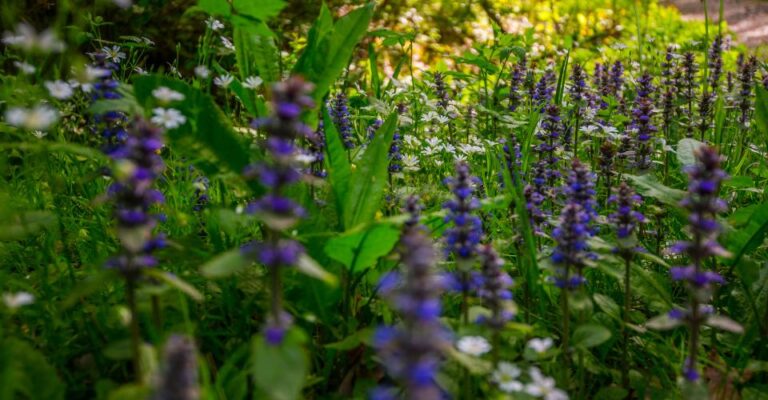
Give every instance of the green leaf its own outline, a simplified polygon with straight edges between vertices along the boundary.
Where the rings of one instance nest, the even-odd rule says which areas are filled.
[[[299,258],[296,265],[297,270],[311,277],[321,280],[331,286],[335,286],[339,283],[337,277],[324,269],[312,258],[306,254],[302,254]]]
[[[605,342],[611,338],[611,333],[609,329],[604,326],[597,324],[585,324],[578,327],[574,332],[572,338],[573,347],[588,348],[597,346]]]
[[[768,137],[768,89],[763,88],[760,84],[756,84],[755,118],[755,123],[758,130],[763,138]]]
[[[186,294],[197,301],[203,301],[203,296],[199,291],[191,285],[173,274],[157,269],[146,269],[144,273],[151,277],[163,282],[176,289]]]
[[[143,75],[134,79],[134,90],[137,101],[147,111],[156,106],[156,102],[152,95],[152,91],[159,87],[164,86],[181,93],[185,96],[184,100],[173,104],[173,108],[178,110],[188,119],[185,124],[175,129],[166,130],[166,135],[171,141],[181,145],[187,144],[204,158],[213,157],[239,175],[250,162],[249,147],[247,141],[235,132],[230,122],[210,96],[180,80],[158,75]],[[255,183],[250,186],[258,195],[263,190]]]
[[[251,264],[251,261],[244,257],[243,257],[241,249],[238,247],[218,255],[213,258],[200,267],[202,275],[208,278],[221,278],[229,276],[239,272]]]
[[[313,97],[318,103],[327,94],[331,86],[338,78],[348,64],[357,45],[364,35],[373,15],[374,3],[370,3],[365,6],[357,8],[339,19],[334,25],[331,21],[330,13],[324,4],[321,8],[321,12],[315,24],[308,35],[308,43],[293,69],[293,73],[303,76],[315,84]]]
[[[645,325],[648,328],[656,330],[667,330],[675,328],[679,326],[683,325],[683,320],[670,318],[668,314],[666,313],[654,317],[648,320]]]
[[[296,328],[292,328],[286,335],[283,341],[278,346],[267,343],[262,335],[255,337],[252,352],[252,370],[254,382],[266,397],[257,396],[253,398],[266,398],[272,400],[293,400],[299,398],[309,366],[308,360],[303,347],[305,340],[304,334]]]
[[[736,230],[726,235],[724,242],[727,248],[732,254],[730,260],[726,261],[729,265],[733,266],[738,264],[744,256],[757,249],[765,240],[768,233],[768,203],[763,203],[756,207],[747,220],[746,226],[743,226]]]
[[[383,124],[359,161],[359,166],[350,177],[343,216],[344,228],[352,228],[358,225],[371,222],[380,206],[387,184],[389,160],[389,151],[397,124],[397,112],[392,112]]]
[[[236,57],[242,82],[250,76],[257,75],[263,79],[265,86],[280,80],[279,63],[279,53],[274,41],[274,34],[264,22],[255,20],[238,19],[239,23],[235,24],[234,31],[234,36],[236,51]]]
[[[691,165],[695,164],[696,160],[694,153],[697,148],[698,148],[705,144],[697,140],[688,138],[684,138],[678,142],[676,151],[678,160],[683,166]]]
[[[343,351],[351,350],[360,346],[364,344],[369,343],[374,334],[374,328],[369,327],[358,331],[351,335],[345,338],[340,341],[332,343],[325,345],[326,348]]]
[[[11,338],[0,341],[0,399],[17,399],[56,400],[65,398],[65,386],[57,375],[56,371],[41,353],[25,341]]]
[[[204,11],[209,14],[213,15],[230,16],[231,14],[231,9],[229,3],[225,0],[198,0],[198,6]]]
[[[150,388],[148,386],[136,384],[126,384],[113,391],[109,395],[108,400],[144,400],[150,398],[151,392]]]
[[[269,19],[277,16],[286,5],[286,3],[282,0],[232,0],[232,4],[235,10],[239,13],[265,22]]]
[[[398,241],[400,231],[391,225],[387,224],[376,224],[366,230],[343,234],[333,238],[326,243],[324,250],[327,256],[341,263],[354,272],[373,266],[380,257],[387,255]]]
[[[327,169],[328,177],[335,200],[336,208],[336,213],[339,217],[339,224],[342,229],[346,227],[343,217],[346,206],[345,201],[347,196],[349,181],[351,173],[351,168],[347,153],[339,134],[329,114],[327,109],[324,108],[323,119],[327,152]]]
[[[377,61],[377,55],[374,46],[374,42],[370,42],[368,47],[369,61],[370,70],[371,78],[371,85],[374,91],[374,94],[377,99],[380,99],[381,95],[381,83],[378,70]]]
[[[624,175],[632,180],[640,193],[641,194],[646,197],[651,197],[669,206],[678,207],[679,202],[684,197],[685,193],[684,191],[668,187],[659,182],[653,175],[647,174],[649,175]]]

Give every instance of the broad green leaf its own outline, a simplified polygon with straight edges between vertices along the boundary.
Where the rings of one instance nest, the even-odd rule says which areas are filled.
[[[320,14],[308,37],[307,45],[293,69],[294,74],[302,75],[315,84],[314,99],[319,102],[328,92],[331,86],[338,78],[348,64],[357,45],[364,35],[373,15],[374,3],[369,3],[368,5],[355,9],[339,19],[335,24],[328,22],[331,20],[330,13],[324,5],[321,10]]]
[[[704,324],[728,332],[740,334],[744,333],[744,328],[740,324],[725,316],[721,315],[710,315]]]
[[[763,203],[755,208],[747,220],[746,225],[727,234],[725,238],[724,242],[728,250],[732,253],[732,257],[726,261],[729,265],[736,265],[741,261],[742,257],[757,249],[765,240],[768,233],[768,203]]]
[[[763,138],[768,137],[768,89],[763,88],[760,84],[756,84],[756,96],[754,117],[756,126]]]
[[[646,197],[651,197],[669,206],[677,207],[680,201],[685,195],[684,191],[668,187],[659,182],[653,175],[647,174],[649,175],[624,175],[628,178],[631,179],[641,194]]]
[[[374,92],[374,96],[379,100],[381,96],[381,84],[378,70],[377,61],[377,56],[374,45],[374,42],[370,42],[368,47],[369,61],[370,70],[371,78],[371,85]]]
[[[124,385],[113,391],[109,395],[108,400],[144,400],[150,398],[151,392],[150,387],[133,383]]]
[[[374,328],[369,327],[360,330],[345,338],[340,341],[332,343],[325,345],[326,348],[343,351],[351,350],[365,344],[369,343],[374,334]]]
[[[340,235],[329,240],[324,249],[327,256],[341,263],[354,272],[373,266],[379,258],[388,254],[397,242],[399,238],[399,230],[393,226],[388,224],[376,224],[365,230]]]
[[[688,138],[684,138],[678,142],[676,151],[678,160],[683,166],[695,164],[696,160],[694,153],[696,149],[705,144],[697,140]]]
[[[280,80],[279,63],[279,53],[274,41],[274,35],[267,25],[261,21],[243,19],[234,26],[234,36],[236,51],[236,57],[242,82],[249,77],[257,75],[263,79],[265,86]]]
[[[236,248],[218,255],[213,258],[204,264],[200,269],[203,276],[210,278],[223,278],[239,272],[251,264],[251,261],[244,257],[240,248]]]
[[[0,399],[30,399],[51,400],[64,399],[65,393],[65,386],[57,375],[56,371],[48,362],[44,356],[27,342],[12,338],[0,340]]]
[[[356,169],[351,175],[343,212],[344,227],[348,229],[371,222],[380,206],[386,189],[387,183],[389,160],[389,151],[397,124],[397,113],[393,112],[387,118],[363,154]]]
[[[286,5],[286,3],[282,0],[232,0],[232,4],[235,10],[239,13],[265,22],[269,19],[277,16]]]
[[[602,311],[612,318],[617,321],[621,321],[621,311],[620,307],[614,300],[609,297],[599,293],[595,293],[593,296],[594,301]]]
[[[609,329],[604,326],[597,324],[585,324],[576,328],[572,336],[572,344],[574,347],[589,348],[597,346],[605,342],[611,338],[611,333]]]
[[[226,16],[224,17],[231,15],[231,9],[229,3],[225,0],[198,0],[198,6],[204,11],[209,14],[215,15]]]
[[[348,156],[342,141],[336,128],[329,114],[327,109],[323,106],[323,128],[325,132],[326,147],[327,151],[326,164],[328,177],[335,200],[336,208],[336,213],[339,217],[339,224],[342,229],[346,228],[343,217],[345,208],[348,206],[345,202],[347,197],[349,181],[351,173],[351,168]]]
[[[654,317],[648,320],[645,325],[648,328],[656,330],[667,330],[675,328],[684,324],[680,319],[674,319],[669,317],[669,315],[665,313]]]
[[[306,340],[303,333],[296,328],[291,328],[281,344],[275,345],[267,343],[261,334],[254,338],[252,354],[252,370],[254,382],[258,388],[267,397],[257,396],[253,398],[263,398],[271,400],[294,400],[299,398],[309,367],[309,363],[303,345]]]

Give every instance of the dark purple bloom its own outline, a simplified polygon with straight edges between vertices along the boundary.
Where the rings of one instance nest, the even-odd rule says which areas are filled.
[[[626,182],[622,182],[617,189],[616,194],[609,198],[609,202],[615,204],[616,211],[608,216],[609,221],[614,224],[619,242],[618,252],[633,252],[637,249],[632,245],[625,245],[624,240],[629,238],[634,234],[637,227],[646,220],[643,214],[636,210],[642,200]]]
[[[454,199],[447,201],[443,207],[448,210],[446,221],[451,222],[453,226],[444,232],[446,252],[454,257],[458,264],[471,263],[476,254],[476,246],[480,242],[483,233],[481,219],[472,213],[479,208],[480,204],[474,193],[477,179],[471,175],[468,164],[460,161],[456,166],[456,176],[446,180],[449,187],[454,195]]]
[[[704,145],[695,150],[696,163],[687,168],[689,179],[688,194],[680,203],[689,213],[689,223],[688,230],[692,240],[676,243],[671,252],[685,254],[690,261],[690,265],[674,267],[670,271],[673,280],[685,282],[690,294],[690,307],[683,313],[691,335],[688,361],[685,367],[685,378],[694,382],[698,377],[696,370],[696,360],[699,349],[699,330],[709,314],[701,307],[709,299],[712,284],[724,284],[724,280],[717,272],[704,270],[704,260],[715,255],[727,256],[728,252],[717,242],[720,228],[715,216],[724,210],[726,205],[718,196],[721,183],[727,176],[721,168],[721,157],[714,148]]]
[[[165,242],[164,237],[156,237],[151,233],[158,223],[158,216],[151,212],[152,206],[163,202],[163,194],[151,187],[165,168],[162,158],[147,143],[162,143],[162,130],[138,118],[129,127],[127,139],[110,154],[118,166],[113,174],[116,181],[108,190],[108,195],[115,203],[114,215],[117,222],[117,230],[123,249],[121,255],[107,263],[107,267],[115,268],[128,279],[137,279],[142,269],[155,266],[157,262],[150,254],[155,250],[162,247]]]
[[[595,178],[593,173],[578,159],[574,159],[572,163],[572,167],[563,190],[568,202],[580,205],[583,211],[588,217],[587,225],[591,225],[597,217],[594,183]],[[590,227],[590,232],[594,234],[594,228]]]
[[[698,71],[698,67],[696,63],[694,54],[690,52],[686,52],[683,56],[683,60],[680,67],[680,78],[677,79],[678,87],[677,92],[686,106],[681,108],[684,116],[685,124],[687,130],[686,135],[689,137],[693,136],[694,123],[693,120],[693,104],[696,98],[696,89],[698,86],[696,79],[696,75]]]
[[[344,145],[348,149],[356,148],[355,136],[350,118],[350,114],[346,95],[342,92],[339,92],[335,97],[329,107],[330,114]]]
[[[526,60],[522,59],[513,66],[510,76],[509,101],[509,105],[508,107],[509,111],[516,111],[522,101],[521,87],[524,81],[526,73]]]
[[[590,219],[578,203],[567,203],[560,214],[559,225],[553,229],[552,235],[556,242],[556,246],[551,257],[552,262],[556,268],[556,274],[554,278],[555,285],[559,288],[573,290],[584,284],[583,270],[587,264],[587,260],[593,257],[589,250],[587,240],[590,235],[588,223]]]
[[[644,73],[638,82],[634,108],[632,111],[633,118],[631,128],[635,133],[636,146],[635,157],[636,167],[641,170],[648,170],[651,166],[651,160],[653,152],[653,144],[652,140],[658,128],[653,124],[654,104],[653,93],[655,89],[652,82],[652,78],[650,74]]]
[[[708,54],[709,81],[710,91],[716,96],[719,91],[720,81],[723,70],[722,58],[723,44],[722,36],[717,35],[714,39],[709,49]]]
[[[450,99],[449,96],[445,81],[444,76],[441,72],[435,72],[433,76],[435,88],[435,94],[437,98],[437,105],[443,112],[447,112],[447,107],[448,109]]]
[[[556,80],[554,73],[551,69],[548,69],[536,84],[532,98],[534,104],[540,109],[542,108],[550,102],[554,93]]]
[[[439,400],[443,398],[443,394],[436,381],[437,372],[442,361],[444,351],[450,345],[447,339],[447,331],[440,321],[440,297],[443,286],[440,275],[435,272],[436,254],[434,246],[425,227],[419,224],[419,207],[416,198],[410,197],[406,204],[406,210],[411,216],[404,226],[400,241],[397,247],[403,269],[395,283],[391,282],[383,286],[387,288],[382,294],[400,315],[402,322],[395,327],[381,327],[374,336],[374,345],[389,375],[401,385],[405,399]],[[386,394],[392,394],[391,390],[384,389]]]
[[[612,66],[609,75],[609,84],[605,85],[608,89],[606,94],[613,96],[620,99],[622,96],[624,88],[624,67],[621,61],[616,60]]]
[[[738,105],[740,113],[739,121],[743,126],[748,127],[753,105],[753,89],[757,67],[757,60],[755,56],[751,56],[748,61],[743,62],[739,69],[739,79]]]

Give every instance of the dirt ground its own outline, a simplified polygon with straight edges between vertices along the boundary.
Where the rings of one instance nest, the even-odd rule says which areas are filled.
[[[724,7],[724,18],[732,31],[736,33],[738,41],[752,47],[768,44],[768,1],[760,0],[725,0]],[[704,19],[704,2],[700,0],[669,0],[668,2],[676,6],[686,19]],[[708,0],[710,20],[717,20],[719,11],[719,0]]]

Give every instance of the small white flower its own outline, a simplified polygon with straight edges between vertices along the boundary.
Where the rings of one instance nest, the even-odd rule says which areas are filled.
[[[522,383],[517,380],[521,372],[519,368],[513,364],[508,362],[500,362],[490,378],[498,385],[500,390],[507,393],[523,391],[524,386]]]
[[[110,47],[106,46],[101,49],[101,50],[104,55],[110,60],[115,63],[119,64],[122,60],[126,58],[126,53],[122,52],[120,46],[114,46]]]
[[[57,99],[62,100],[66,99],[72,96],[73,92],[73,88],[68,83],[61,80],[54,81],[50,81],[43,83],[51,96]]]
[[[152,95],[157,99],[163,102],[182,101],[186,97],[181,93],[164,86],[162,86],[157,88],[152,91]]]
[[[546,400],[568,400],[568,396],[566,392],[556,388],[554,379],[543,375],[538,368],[532,367],[529,371],[532,382],[525,385],[525,392],[530,395],[536,397],[540,397]]]
[[[16,28],[16,32],[5,32],[3,36],[3,43],[9,46],[18,47],[26,51],[32,51],[37,50],[44,53],[61,52],[66,48],[65,44],[57,38],[56,34],[52,30],[48,29],[39,33],[31,25],[24,23],[20,23]]]
[[[551,348],[553,344],[553,340],[550,338],[533,338],[527,343],[527,347],[531,349],[537,353],[543,353],[547,351]]]
[[[231,51],[235,51],[235,47],[231,40],[223,36],[221,37],[220,37],[222,44],[226,49]]]
[[[212,31],[217,31],[224,28],[224,25],[218,20],[212,17],[210,17],[206,20],[206,24]]]
[[[206,66],[202,65],[199,65],[194,68],[194,72],[196,76],[202,79],[207,79],[210,75],[210,71]]]
[[[5,117],[7,123],[14,126],[32,130],[46,130],[57,120],[58,116],[57,110],[45,104],[40,104],[31,109],[17,107],[12,107],[6,110]]]
[[[479,356],[488,352],[491,350],[491,346],[488,341],[484,338],[479,336],[465,336],[458,340],[456,344],[458,350],[466,354],[475,356]]]
[[[14,66],[18,68],[21,72],[27,75],[30,75],[35,73],[36,69],[34,66],[26,62],[14,61]]]
[[[214,79],[214,84],[218,86],[223,88],[227,88],[233,81],[234,78],[229,74],[224,74],[226,75],[219,76],[215,78]]]
[[[147,73],[147,71],[142,68],[138,66],[136,66],[133,68],[134,72],[135,72],[140,75],[146,75]]]
[[[402,161],[404,170],[409,171],[417,171],[420,169],[419,160],[417,157],[411,155],[407,155],[403,157]]]
[[[173,129],[178,127],[186,123],[186,118],[180,111],[171,108],[167,109],[161,108],[157,108],[153,109],[153,115],[150,121],[167,129]]]
[[[15,293],[3,293],[3,301],[7,307],[11,309],[16,309],[28,305],[33,304],[35,299],[34,295],[27,292],[19,292]]]
[[[243,87],[250,89],[255,89],[259,87],[263,83],[263,79],[259,77],[253,76],[251,76],[247,78],[243,84]]]
[[[315,155],[304,153],[299,153],[294,156],[294,160],[299,163],[307,165],[315,161],[316,159]]]
[[[37,139],[41,139],[46,136],[47,136],[47,132],[42,131],[38,130],[34,130],[32,133],[32,135],[36,137]]]

